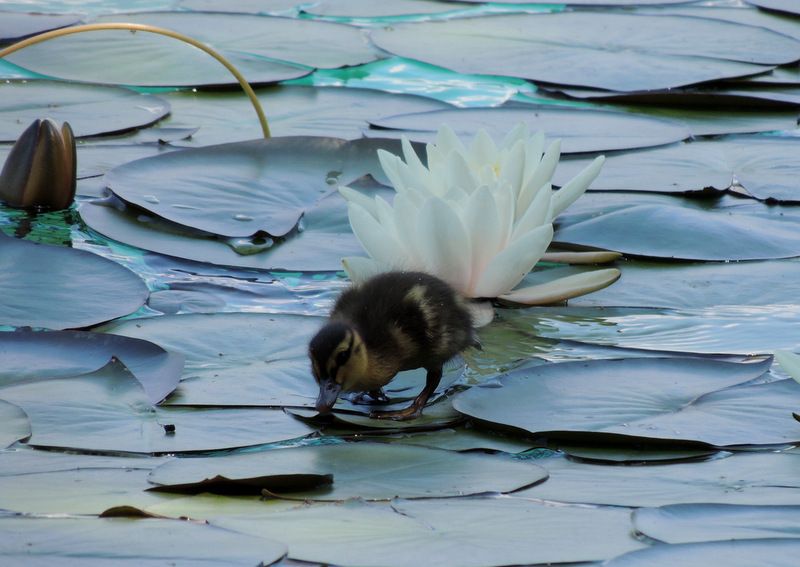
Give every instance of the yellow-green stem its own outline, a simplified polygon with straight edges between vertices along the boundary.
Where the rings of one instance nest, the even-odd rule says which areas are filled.
[[[20,49],[49,39],[87,31],[120,29],[125,30],[150,32],[167,36],[180,40],[200,49],[213,57],[228,69],[238,81],[250,100],[258,116],[265,139],[271,136],[266,118],[255,93],[247,81],[237,69],[226,59],[216,51],[202,43],[186,35],[166,29],[143,24],[120,22],[122,23],[103,23],[79,25],[43,33],[26,39],[0,50],[0,59]]]

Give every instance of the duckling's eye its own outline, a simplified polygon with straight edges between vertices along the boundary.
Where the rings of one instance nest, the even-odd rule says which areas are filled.
[[[335,359],[337,366],[342,366],[348,361],[350,354],[348,350],[344,350],[346,351],[341,351],[336,354]]]

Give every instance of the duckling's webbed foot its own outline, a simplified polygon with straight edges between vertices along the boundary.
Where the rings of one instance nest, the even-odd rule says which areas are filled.
[[[409,420],[419,418],[425,405],[436,389],[442,377],[442,367],[433,370],[429,369],[427,374],[425,387],[409,407],[401,410],[388,411],[384,412],[371,412],[370,417],[375,419]]]
[[[356,404],[387,404],[390,400],[381,387],[379,389],[367,392],[358,392],[353,394],[348,398],[351,403]]]

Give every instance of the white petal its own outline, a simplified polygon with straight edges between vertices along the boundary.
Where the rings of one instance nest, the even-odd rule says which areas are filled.
[[[468,153],[464,145],[455,133],[447,124],[443,123],[439,128],[436,139],[436,146],[445,156],[452,151],[456,151],[465,155]]]
[[[520,122],[507,134],[502,143],[499,149],[511,149],[519,140],[524,141],[530,138],[530,130],[526,122]]]
[[[376,261],[391,265],[401,265],[405,257],[404,249],[390,233],[366,210],[356,203],[350,202],[348,206],[348,212],[351,228],[367,254]]]
[[[541,261],[553,263],[572,264],[600,264],[612,262],[618,260],[622,255],[621,253],[607,250],[593,250],[589,251],[548,251],[542,256]]]
[[[518,197],[522,187],[526,156],[524,142],[520,140],[513,146],[509,149],[500,169],[498,179],[509,183],[513,190],[516,198]]]
[[[343,268],[349,279],[355,283],[360,283],[372,276],[390,270],[389,266],[375,261],[370,258],[362,257],[347,257],[342,259]]]
[[[544,184],[550,181],[560,158],[560,140],[555,140],[550,146],[543,156],[539,164],[533,172],[524,182],[523,188],[520,194],[520,206],[525,207],[533,200],[538,192]]]
[[[398,169],[398,164],[401,163],[400,159],[395,155],[383,149],[378,149],[377,153],[381,166],[391,185],[399,192],[403,191],[405,188],[402,179],[399,174]]]
[[[428,170],[422,163],[413,147],[407,138],[404,135],[401,139],[402,148],[406,163],[414,176],[420,179],[427,179],[429,174]]]
[[[501,242],[501,246],[505,246],[510,242],[513,231],[514,222],[516,214],[516,200],[512,190],[508,184],[495,184],[492,190],[493,196],[498,210],[499,226],[499,230]]]
[[[587,294],[605,288],[619,279],[620,271],[614,268],[597,270],[571,275],[541,284],[523,288],[500,296],[503,300],[531,305],[552,303],[565,300]]]
[[[349,187],[341,186],[338,189],[339,193],[349,202],[354,202],[359,204],[373,216],[377,221],[378,213],[377,205],[374,199],[363,194]]]
[[[423,201],[418,192],[411,190],[396,196],[393,205],[393,219],[398,241],[405,251],[407,265],[407,269],[419,269],[423,267],[419,249],[417,225],[419,210],[415,196],[419,197],[420,205]]]
[[[774,352],[775,359],[780,365],[782,369],[794,379],[800,383],[800,356],[791,352],[778,350]]]
[[[592,163],[580,172],[560,189],[553,197],[552,204],[553,211],[552,218],[554,218],[564,210],[586,191],[589,186],[599,173],[605,160],[605,156],[598,156]]]
[[[498,152],[492,139],[486,130],[481,129],[474,137],[467,154],[467,160],[472,168],[477,169],[487,164],[494,168],[498,156]]]
[[[458,291],[463,293],[470,279],[470,259],[471,255],[469,237],[460,217],[441,198],[431,197],[425,202],[420,210],[417,229],[421,256],[426,269],[452,285]]]
[[[487,325],[493,321],[495,315],[494,308],[491,301],[469,301],[467,305],[472,321],[474,327],[478,328]]]
[[[458,187],[467,193],[471,194],[479,184],[478,179],[462,153],[452,151],[447,155],[445,169],[445,185],[440,187],[438,196],[442,196],[446,190],[453,186]]]
[[[471,278],[466,291],[467,295],[471,295],[480,278],[495,255],[499,252],[503,245],[500,220],[494,197],[490,189],[483,185],[470,197],[466,204],[463,217],[465,225],[468,229],[471,247]]]
[[[381,197],[377,196],[374,201],[377,207],[378,215],[377,220],[386,231],[390,235],[396,239],[397,237],[397,233],[393,217],[393,211],[392,206]]]
[[[545,135],[543,131],[538,131],[536,134],[525,141],[526,161],[526,167],[524,175],[525,180],[529,179],[541,161],[544,150]]]
[[[444,167],[446,155],[442,150],[432,143],[428,143],[426,146],[426,150],[428,169],[431,173]]]
[[[541,225],[552,222],[549,217],[551,208],[550,206],[552,191],[548,182],[537,195],[534,200],[524,212],[519,220],[515,223],[511,238],[513,240]]]
[[[544,252],[552,239],[553,231],[552,225],[548,224],[530,231],[516,240],[500,252],[490,263],[472,294],[473,297],[495,297],[506,294],[523,279],[536,263]]]

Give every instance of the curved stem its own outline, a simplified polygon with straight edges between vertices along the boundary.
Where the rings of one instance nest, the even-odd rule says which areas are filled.
[[[186,35],[166,29],[144,24],[128,23],[121,23],[103,23],[79,25],[43,33],[26,39],[0,50],[0,59],[22,48],[53,38],[86,31],[120,29],[134,31],[144,31],[163,35],[177,39],[196,47],[212,56],[230,71],[238,81],[250,100],[258,116],[265,139],[271,136],[266,118],[255,93],[245,78],[232,64],[216,51],[204,44]]]

